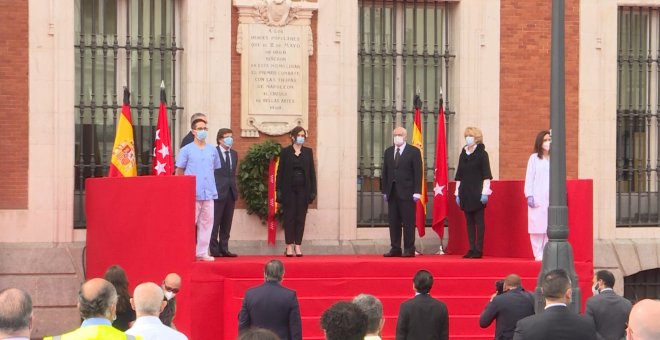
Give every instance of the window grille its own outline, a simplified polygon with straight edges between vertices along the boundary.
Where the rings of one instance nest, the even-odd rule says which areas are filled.
[[[451,5],[446,2],[409,0],[405,1],[363,0],[359,2],[358,91],[358,178],[357,223],[361,228],[387,225],[387,207],[381,196],[380,183],[383,150],[391,145],[392,131],[399,123],[408,130],[408,143],[411,139],[414,114],[414,95],[418,92],[423,103],[421,108],[425,169],[427,187],[430,191],[428,206],[432,205],[432,193],[435,162],[435,149],[441,89],[443,94],[446,117],[451,116],[450,70],[454,56],[449,39],[451,26],[450,15]],[[427,209],[429,222],[431,209]],[[451,131],[447,123],[447,135]]]
[[[83,229],[86,225],[84,209],[85,189],[85,178],[107,176],[116,130],[116,121],[122,105],[123,86],[128,86],[131,93],[131,111],[134,134],[138,175],[150,175],[153,145],[160,101],[159,95],[161,80],[165,83],[167,95],[169,124],[173,142],[179,139],[175,134],[176,121],[180,118],[183,107],[177,102],[179,62],[183,49],[177,35],[177,21],[176,2],[172,0],[75,0],[75,66],[76,70],[75,85],[75,150],[74,227]]]
[[[660,123],[658,116],[660,112],[660,68],[658,67],[660,51],[660,12],[659,8],[643,7],[619,7],[618,12],[617,98],[617,116],[616,185],[617,194],[616,217],[617,227],[628,227],[658,225],[660,202],[658,198],[659,139]]]
[[[633,302],[633,303],[643,299],[660,299],[660,268],[656,268],[654,269],[642,271],[629,276],[624,277],[624,297]]]

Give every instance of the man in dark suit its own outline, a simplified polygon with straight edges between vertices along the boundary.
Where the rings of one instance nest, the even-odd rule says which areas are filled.
[[[480,327],[485,328],[489,326],[496,319],[496,323],[495,340],[508,340],[513,339],[514,330],[517,322],[521,319],[534,314],[534,297],[522,288],[520,277],[515,274],[510,274],[505,279],[503,283],[503,291],[500,295],[494,294],[480,317]]]
[[[571,301],[571,281],[566,271],[562,269],[555,269],[544,275],[542,282],[542,292],[546,303],[545,310],[538,314],[527,317],[518,321],[515,331],[514,340],[523,340],[527,339],[540,340],[596,340],[596,333],[592,322],[586,318],[569,310],[567,306]]]
[[[239,317],[239,333],[251,327],[257,327],[269,329],[277,334],[281,340],[298,340],[302,339],[301,321],[299,305],[295,291],[284,287],[281,284],[284,273],[284,267],[281,261],[277,260],[272,260],[265,265],[264,273],[265,277],[265,283],[259,286],[249,289],[245,295]]]
[[[384,199],[388,202],[389,232],[390,232],[391,247],[389,252],[384,254],[385,257],[395,257],[399,256],[410,257],[415,257],[415,224],[416,202],[421,198],[422,178],[422,159],[420,150],[416,147],[406,143],[407,131],[402,127],[396,127],[393,132],[393,139],[394,145],[386,149],[384,153],[381,180],[381,188]],[[402,252],[401,247],[402,225],[404,246]]]
[[[618,340],[625,337],[626,325],[632,306],[630,301],[616,294],[613,290],[615,279],[613,274],[606,270],[601,270],[595,273],[593,280],[594,288],[594,296],[589,298],[586,302],[585,316],[594,321],[598,339],[613,340]]]
[[[416,291],[416,296],[412,299],[406,301],[401,304],[398,317],[396,329],[396,340],[444,340],[448,339],[449,329],[449,322],[448,309],[444,303],[431,297],[429,293],[433,285],[433,277],[430,272],[423,270],[419,270],[415,275],[413,279],[414,287]]]
[[[214,220],[209,247],[210,256],[221,257],[236,257],[237,255],[229,251],[228,246],[234,211],[235,203],[238,198],[238,192],[236,184],[236,172],[238,161],[238,156],[236,151],[232,149],[233,141],[233,133],[231,129],[225,128],[220,128],[217,134],[216,140],[218,144],[216,148],[220,158],[222,166],[214,171],[215,183],[219,198],[214,200]]]

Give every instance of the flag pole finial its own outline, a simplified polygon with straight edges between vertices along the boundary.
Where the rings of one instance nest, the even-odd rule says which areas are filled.
[[[160,88],[163,89],[165,88],[164,80],[161,80],[161,83]]]

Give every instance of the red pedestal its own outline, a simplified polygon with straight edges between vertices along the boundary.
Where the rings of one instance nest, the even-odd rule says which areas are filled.
[[[489,198],[485,213],[484,255],[489,256],[533,259],[527,227],[527,203],[524,194],[524,180],[508,180],[506,181],[491,181],[491,186],[493,193]],[[593,217],[592,180],[567,180],[567,187],[569,241],[573,248],[575,262],[593,262]],[[455,182],[450,182],[449,187],[449,207],[448,211],[449,239],[447,249],[451,253],[460,255],[466,253],[468,249],[468,245],[464,213],[456,204],[454,194]]]
[[[131,294],[137,284],[150,281],[160,285],[167,273],[175,272],[182,276],[182,290],[177,296],[177,313],[174,321],[177,327],[186,334],[191,334],[190,301],[191,290],[190,275],[191,265],[195,260],[195,178],[188,176],[142,176],[129,178],[93,178],[86,181],[87,246],[86,251],[87,278],[101,277],[109,266],[116,264],[124,268],[128,276]]]

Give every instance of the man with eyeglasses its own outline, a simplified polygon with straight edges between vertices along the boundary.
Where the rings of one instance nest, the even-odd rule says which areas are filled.
[[[167,301],[167,304],[159,316],[160,320],[167,326],[176,329],[173,323],[176,311],[176,296],[180,290],[181,284],[181,278],[178,274],[174,273],[169,273],[165,278],[161,286],[163,290],[164,294],[164,300]]]
[[[214,257],[210,256],[209,251],[209,246],[214,218],[214,200],[218,199],[218,195],[215,182],[214,170],[221,168],[221,162],[218,154],[214,147],[206,143],[206,139],[208,130],[206,121],[200,118],[193,121],[191,125],[192,132],[195,138],[193,142],[180,149],[179,154],[176,160],[176,175],[182,175],[195,176],[196,185],[195,221],[197,228],[196,257],[198,261],[215,261]]]

